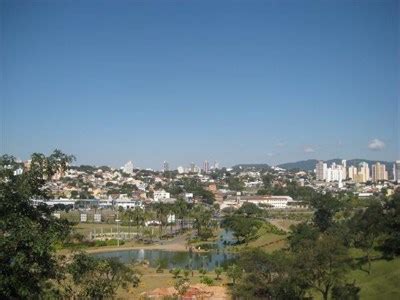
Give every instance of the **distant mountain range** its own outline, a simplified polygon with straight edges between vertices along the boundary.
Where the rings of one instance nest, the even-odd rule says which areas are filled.
[[[286,163],[278,165],[277,166],[288,170],[299,169],[299,170],[310,171],[314,170],[316,165],[319,160],[313,159],[308,159],[310,160],[305,160],[301,161]],[[347,166],[358,166],[359,163],[364,162],[368,163],[370,166],[375,163],[378,162],[385,165],[388,172],[391,173],[394,162],[382,161],[362,159],[350,159],[352,160],[347,160]],[[342,160],[343,159],[336,158],[338,159],[334,159],[323,161],[326,162],[329,166],[334,162],[337,164],[341,164]]]

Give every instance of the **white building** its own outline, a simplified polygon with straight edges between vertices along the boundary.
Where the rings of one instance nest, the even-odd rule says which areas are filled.
[[[126,163],[123,167],[123,169],[122,167],[124,173],[131,174],[133,173],[134,166],[132,162],[133,161],[130,161]]]
[[[400,183],[400,160],[397,160],[394,165],[393,170],[394,176],[394,180],[398,183]]]
[[[159,201],[163,199],[169,199],[170,197],[170,193],[165,191],[166,190],[157,190],[159,191],[154,191],[154,195],[153,197],[154,201]]]
[[[322,181],[326,179],[326,176],[327,164],[322,161],[319,161],[316,165],[316,178],[317,180]]]
[[[247,202],[257,204],[255,205],[260,205],[260,204],[268,206],[273,209],[286,209],[292,207],[288,204],[296,202],[289,196],[237,196],[235,197],[230,197],[223,202],[220,207],[222,209],[226,207],[231,207],[238,208]]]
[[[143,209],[144,207],[142,201],[138,200],[120,199],[116,199],[115,201],[115,205],[118,207],[122,207],[125,209],[130,209],[139,208]]]

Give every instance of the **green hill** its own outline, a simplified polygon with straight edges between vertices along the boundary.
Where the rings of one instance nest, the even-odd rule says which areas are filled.
[[[356,284],[361,287],[360,298],[361,300],[368,299],[378,299],[383,300],[400,299],[400,257],[391,261],[381,260],[375,261],[372,265],[371,274],[369,275],[365,272],[360,270],[352,271],[349,275],[350,281],[356,280]]]

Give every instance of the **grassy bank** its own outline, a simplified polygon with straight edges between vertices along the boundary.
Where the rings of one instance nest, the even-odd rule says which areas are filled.
[[[400,258],[389,261],[383,260],[373,261],[371,269],[371,273],[369,276],[365,271],[357,270],[351,272],[348,277],[350,281],[355,280],[357,285],[361,287],[360,299],[400,299]]]

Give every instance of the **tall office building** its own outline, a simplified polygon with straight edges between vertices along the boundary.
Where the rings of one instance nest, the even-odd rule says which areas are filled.
[[[368,163],[364,162],[359,163],[360,169],[358,173],[359,177],[359,182],[366,182],[370,180],[370,172]]]
[[[394,176],[394,180],[398,183],[400,183],[400,160],[397,160],[394,165],[393,170]]]
[[[352,179],[350,180],[355,180],[357,176],[358,172],[357,167],[353,166],[350,166],[348,169],[348,178]]]
[[[203,169],[204,173],[208,173],[209,171],[209,163],[206,159],[203,164]]]
[[[372,165],[372,181],[377,182],[377,181],[388,180],[388,172],[386,171],[386,167],[384,164],[380,164],[378,161],[376,164]]]
[[[169,163],[166,161],[164,161],[163,164],[163,170],[164,172],[168,172],[169,170]]]
[[[195,167],[196,167],[194,163],[192,162],[190,165],[190,172],[194,173],[195,171]]]
[[[319,161],[316,165],[316,179],[322,181],[326,179],[326,169],[327,169],[326,165],[323,161]]]

